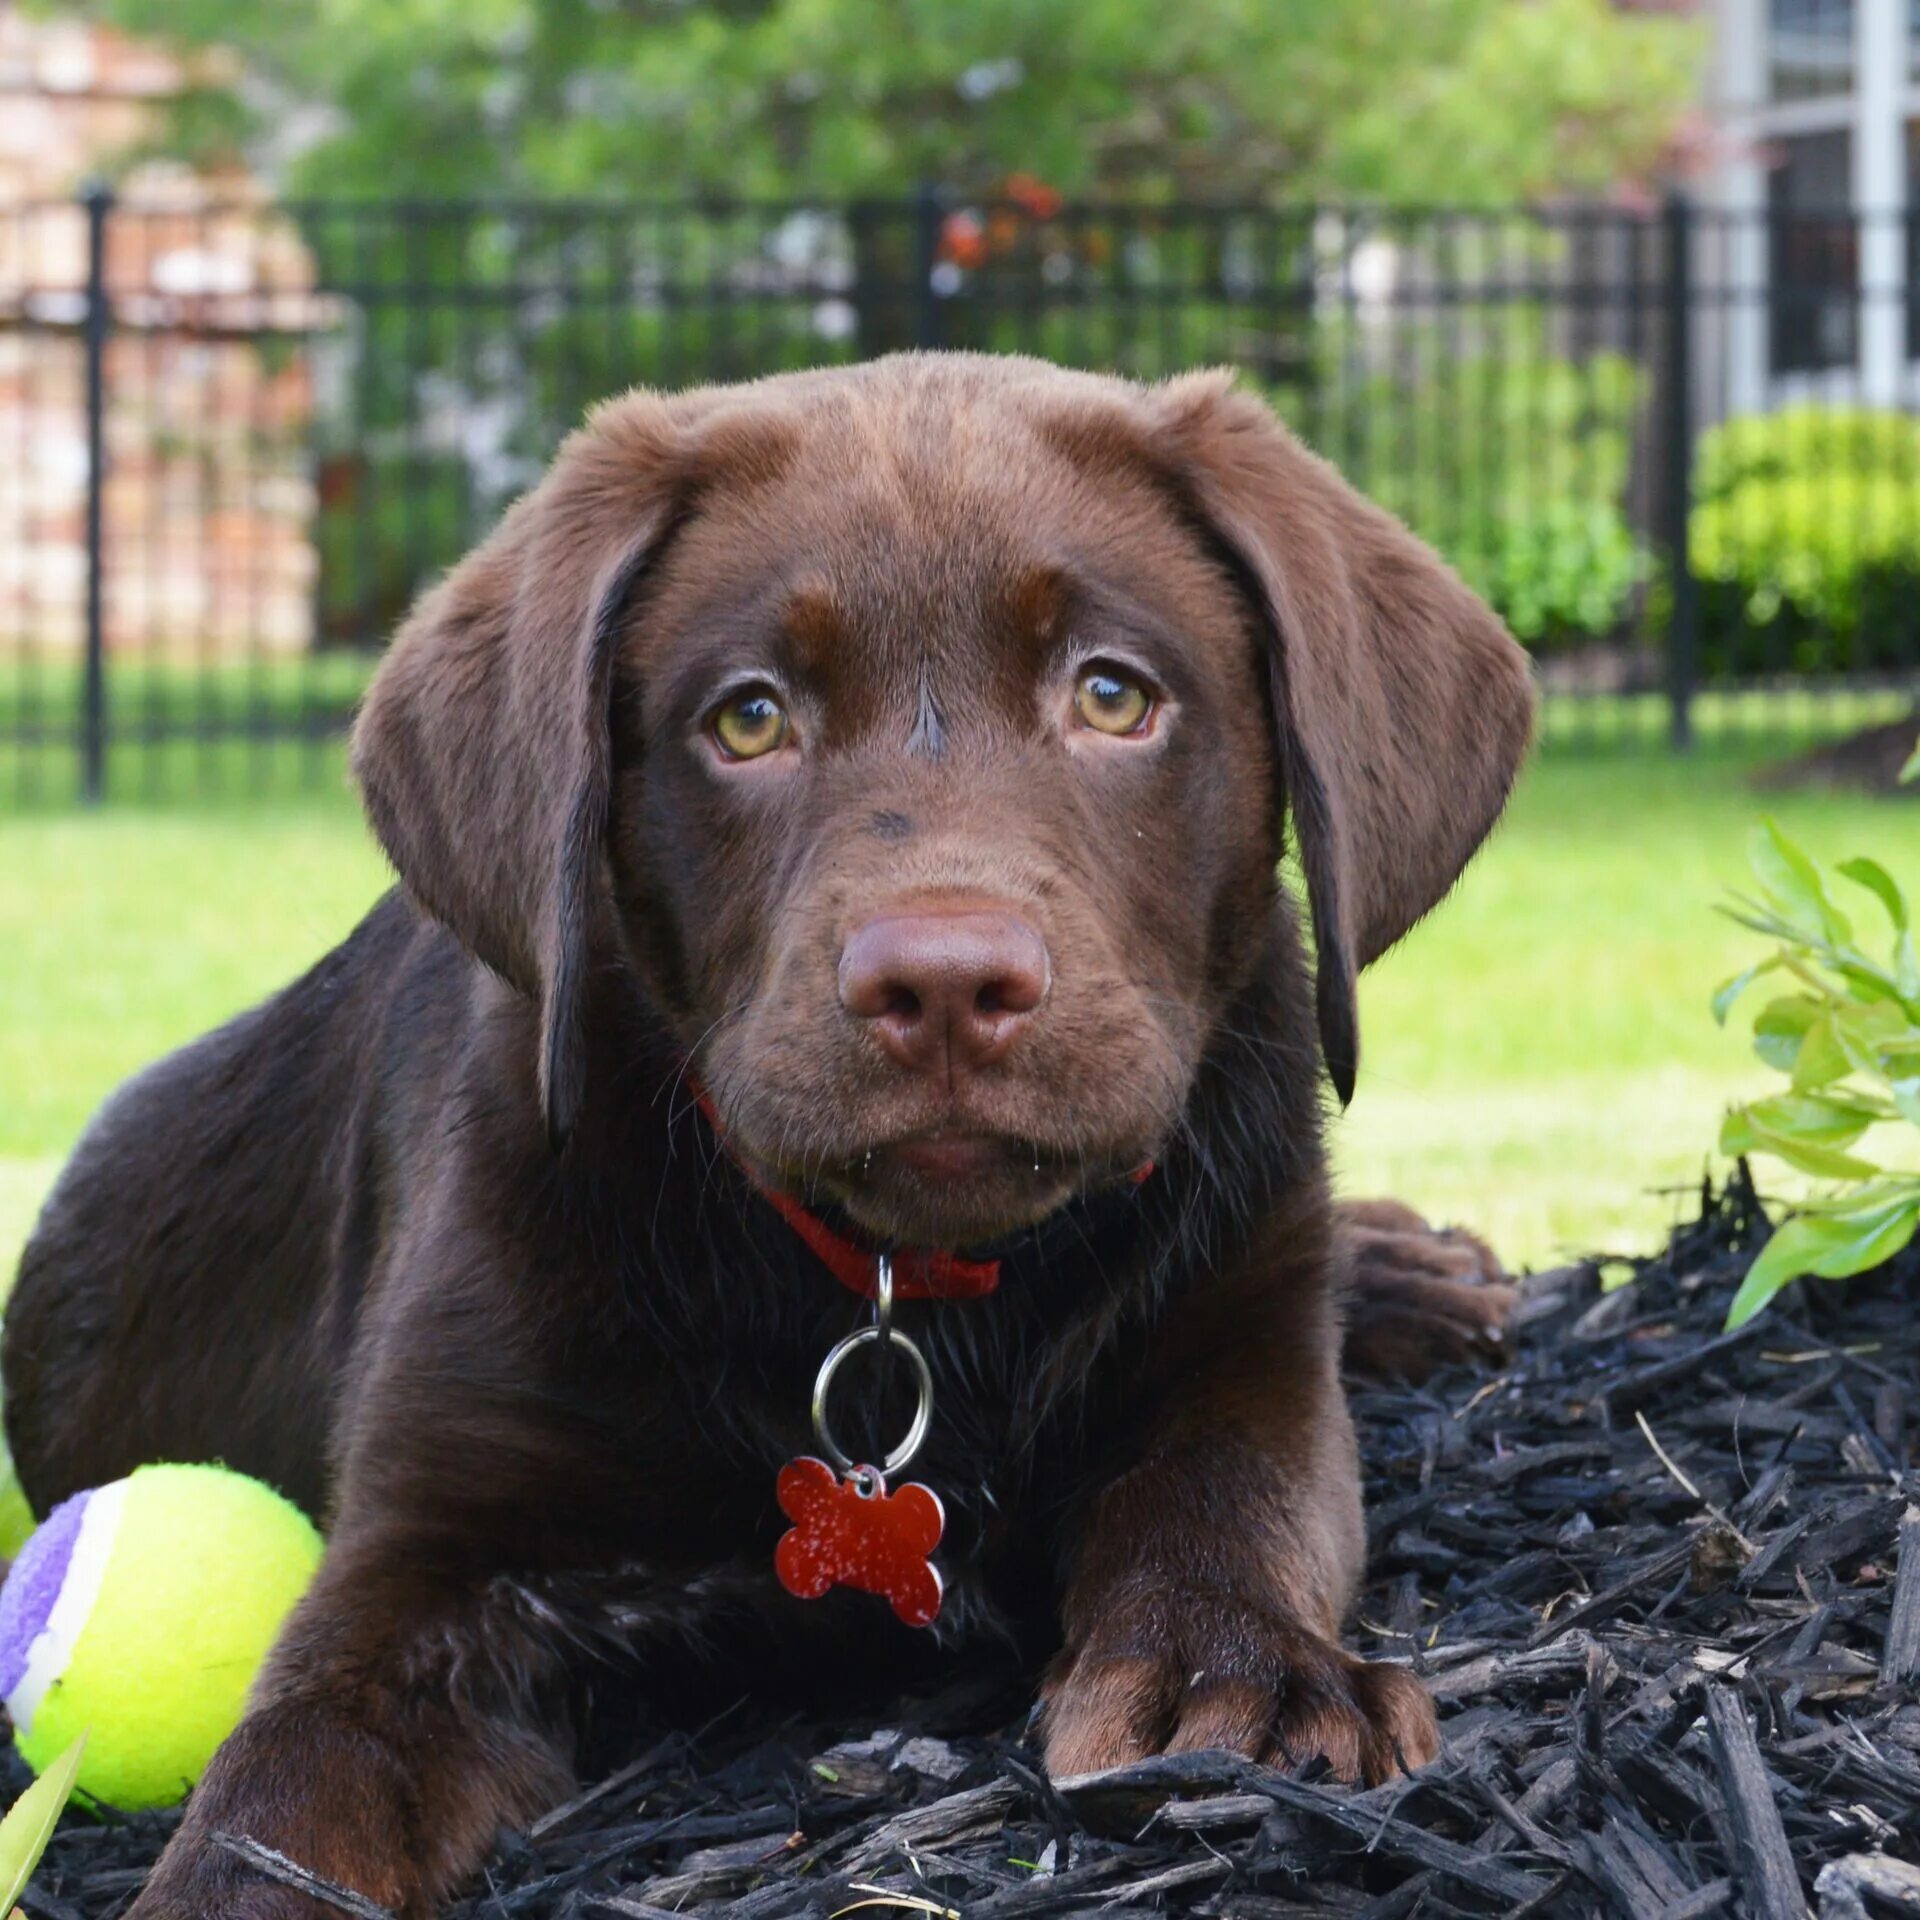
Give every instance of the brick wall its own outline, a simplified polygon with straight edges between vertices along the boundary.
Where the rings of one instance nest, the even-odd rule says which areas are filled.
[[[314,288],[311,261],[296,232],[245,176],[202,177],[176,164],[150,161],[123,174],[109,226],[105,522],[108,645],[119,653],[195,659],[307,647],[313,639],[314,500],[307,440],[313,401],[308,341],[340,316]],[[29,20],[0,0],[0,643],[17,650],[64,651],[82,642],[87,567],[84,537],[88,471],[84,349],[88,232],[77,189],[154,127],[157,108],[186,78],[165,54],[78,22]]]

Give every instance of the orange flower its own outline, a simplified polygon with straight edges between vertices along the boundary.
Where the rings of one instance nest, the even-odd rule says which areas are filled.
[[[939,247],[939,258],[965,269],[975,269],[985,264],[988,257],[987,237],[978,215],[970,211],[958,211],[948,215],[943,223]]]
[[[1004,195],[1032,218],[1043,220],[1052,218],[1060,212],[1064,203],[1062,195],[1030,173],[1017,171],[1006,179]]]

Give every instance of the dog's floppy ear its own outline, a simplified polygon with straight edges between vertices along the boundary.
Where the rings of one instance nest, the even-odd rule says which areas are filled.
[[[1228,374],[1206,373],[1179,378],[1152,392],[1158,439],[1176,490],[1249,596],[1264,628],[1281,773],[1314,919],[1320,1032],[1328,1073],[1343,1102],[1351,1097],[1358,1053],[1355,976],[1440,901],[1495,821],[1526,751],[1534,711],[1527,657],[1493,614],[1434,553],[1299,443],[1258,398],[1234,389]]]
[[[510,509],[493,535],[416,604],[372,684],[355,729],[351,759],[373,826],[410,892],[481,960],[540,1003],[542,1097],[550,1138],[563,1139],[579,1106],[585,1073],[584,996],[590,950],[612,930],[604,841],[611,780],[610,705],[614,662],[630,600],[675,513],[682,441],[666,402],[635,395],[604,407],[566,443],[545,480]]]

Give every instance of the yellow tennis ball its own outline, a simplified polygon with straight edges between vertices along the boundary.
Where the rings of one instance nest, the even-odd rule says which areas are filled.
[[[33,1534],[0,1588],[0,1682],[21,1754],[38,1773],[85,1731],[89,1738],[77,1785],[100,1802],[127,1810],[169,1805],[183,1797],[241,1715],[249,1689],[286,1615],[310,1582],[322,1552],[321,1539],[303,1513],[259,1481],[212,1465],[154,1465],[63,1502]]]

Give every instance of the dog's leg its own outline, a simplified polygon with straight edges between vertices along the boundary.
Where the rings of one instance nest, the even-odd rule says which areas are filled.
[[[340,1908],[291,1889],[259,1849],[409,1920],[425,1916],[476,1867],[502,1824],[520,1824],[562,1795],[569,1779],[563,1684],[555,1636],[516,1587],[439,1559],[428,1543],[391,1538],[334,1544],[317,1583],[289,1624],[245,1720],[218,1755],[129,1920],[337,1920]]]
[[[1518,1295],[1493,1251],[1480,1237],[1459,1228],[1436,1229],[1411,1208],[1393,1199],[1346,1202],[1335,1209],[1335,1246],[1345,1286],[1345,1364],[1356,1373],[1378,1379],[1422,1380],[1442,1365],[1498,1363],[1506,1353],[1507,1331]]]
[[[1325,1216],[1316,1223],[1280,1223],[1240,1271],[1182,1309],[1165,1378],[1171,1383],[1136,1461],[1094,1498],[1064,1600],[1065,1649],[1049,1681],[1045,1728],[1049,1769],[1062,1776],[1128,1762],[1155,1751],[1221,1747],[1297,1764],[1323,1755],[1342,1778],[1376,1781],[1430,1759],[1438,1748],[1434,1711],[1422,1687],[1402,1669],[1362,1661],[1341,1649],[1337,1635],[1362,1569],[1364,1542],[1355,1441],[1338,1370],[1340,1336]]]

